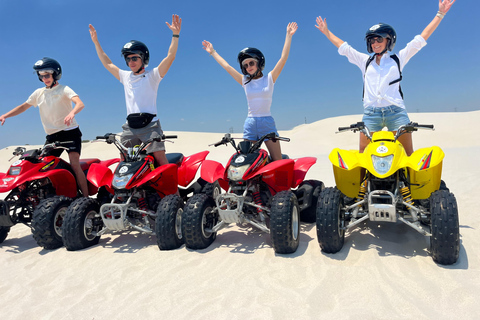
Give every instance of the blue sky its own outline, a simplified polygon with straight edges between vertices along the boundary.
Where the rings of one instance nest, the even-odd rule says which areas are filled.
[[[42,86],[32,69],[34,63],[45,55],[58,60],[64,70],[60,83],[70,86],[80,96],[86,107],[77,117],[85,140],[109,132],[120,132],[126,116],[123,87],[100,63],[89,35],[88,24],[94,24],[103,48],[117,67],[127,68],[120,54],[123,44],[133,39],[145,42],[151,51],[150,68],[156,66],[166,56],[172,34],[165,24],[175,12],[183,21],[177,58],[159,87],[157,105],[163,131],[241,132],[247,112],[247,104],[243,89],[202,49],[201,40],[209,40],[217,51],[233,66],[238,69],[236,58],[239,51],[247,46],[258,47],[266,56],[266,72],[270,71],[280,58],[288,22],[297,21],[299,28],[293,39],[289,59],[275,86],[272,110],[278,130],[288,130],[298,125],[336,116],[362,113],[362,79],[360,70],[338,54],[336,49],[314,26],[317,15],[325,16],[332,32],[362,52],[366,52],[364,37],[367,28],[379,22],[391,24],[396,30],[398,39],[394,52],[400,50],[432,20],[438,9],[438,0],[406,0],[401,2],[380,0],[348,1],[224,1],[157,1],[26,0],[22,1],[0,1],[1,54],[3,63],[0,81],[0,115],[24,102],[35,89]],[[480,109],[480,47],[475,16],[480,10],[479,0],[458,0],[430,39],[426,47],[410,60],[403,73],[402,87],[408,112],[460,112]],[[45,136],[37,109],[32,107],[21,115],[8,119],[0,129],[0,148],[16,144],[42,144]]]

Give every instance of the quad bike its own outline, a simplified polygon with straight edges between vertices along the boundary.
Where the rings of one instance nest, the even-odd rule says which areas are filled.
[[[155,158],[145,153],[150,142],[176,138],[178,136],[163,136],[150,139],[133,148],[126,148],[114,134],[107,134],[96,139],[103,139],[109,144],[114,144],[122,154],[123,160],[117,167],[114,174],[104,166],[93,164],[87,176],[94,185],[109,192],[94,198],[82,198],[73,202],[65,216],[63,229],[64,235],[64,245],[69,251],[78,250],[98,244],[101,235],[109,231],[121,231],[129,229],[133,229],[150,234],[156,234],[158,247],[162,250],[171,250],[179,247],[184,243],[181,231],[181,218],[185,200],[190,194],[202,192],[209,194],[220,193],[220,188],[218,184],[210,184],[200,179],[194,181],[198,169],[210,151],[203,151],[187,157],[180,153],[166,154],[169,164],[154,168]]]
[[[289,141],[288,138],[276,137],[274,132],[264,136],[254,143],[250,141],[240,141],[237,146],[229,133],[213,146],[230,144],[235,148],[235,152],[228,162],[225,169],[219,162],[206,160],[202,165],[201,177],[211,183],[218,181],[226,193],[217,194],[214,198],[202,194],[198,194],[189,199],[184,209],[182,221],[182,229],[186,246],[192,249],[203,249],[207,247],[215,240],[217,232],[231,223],[235,223],[243,225],[249,224],[265,232],[270,233],[271,240],[276,253],[292,253],[296,251],[299,244],[300,226],[300,212],[302,208],[306,210],[312,207],[314,212],[316,202],[312,200],[314,188],[318,194],[323,187],[323,183],[316,181],[308,181],[299,193],[303,199],[300,207],[295,193],[292,189],[300,185],[310,167],[316,162],[316,158],[310,157],[295,159],[286,159],[270,162],[267,151],[259,148],[265,140],[279,141]]]
[[[441,180],[443,152],[439,147],[420,148],[408,157],[398,138],[405,133],[409,133],[422,129],[433,129],[433,125],[422,125],[412,122],[399,128],[394,136],[394,132],[382,131],[371,134],[362,121],[349,127],[339,128],[339,132],[351,131],[363,133],[370,141],[363,153],[353,150],[349,151],[336,148],[328,155],[333,166],[336,188],[326,188],[319,197],[316,211],[317,217],[317,236],[321,249],[327,253],[335,253],[341,250],[344,243],[345,231],[354,227],[367,220],[383,223],[393,223],[400,221],[423,235],[430,237],[430,252],[434,261],[440,264],[447,265],[455,263],[459,255],[459,226],[457,205],[455,197]]]
[[[44,145],[41,149],[27,150],[23,147],[16,148],[12,155],[21,157],[12,164],[7,173],[0,173],[0,193],[10,192],[4,200],[0,200],[0,244],[5,240],[12,226],[18,223],[23,223],[32,229],[33,236],[38,244],[46,249],[54,249],[63,245],[62,236],[62,228],[63,218],[68,207],[73,200],[80,192],[77,186],[74,172],[69,163],[58,157],[48,154],[54,149],[67,149],[63,145],[71,142],[56,142]],[[82,169],[85,173],[94,162],[107,166],[119,160],[101,161],[97,159],[81,159],[80,164]],[[92,184],[88,183],[89,194],[94,195],[98,191]]]

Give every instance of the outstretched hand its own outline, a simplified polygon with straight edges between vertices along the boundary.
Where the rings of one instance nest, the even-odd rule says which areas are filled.
[[[166,23],[168,27],[172,32],[175,35],[179,35],[181,28],[182,20],[179,16],[174,14],[173,16],[172,14],[172,24],[169,24],[167,21]]]
[[[94,42],[98,41],[97,34],[95,29],[90,23],[89,25],[89,29],[92,41]]]
[[[328,32],[328,28],[326,20],[326,18],[322,20],[322,17],[320,16],[316,18],[316,23],[318,24],[314,26],[322,32],[322,33],[326,34]]]
[[[298,26],[296,22],[292,22],[288,24],[287,29],[287,35],[292,36],[294,35],[298,28]]]
[[[449,11],[451,7],[456,0],[439,0],[439,11],[445,14]]]
[[[209,53],[210,54],[211,54],[215,51],[212,44],[208,41],[204,40],[202,43],[203,47],[203,49]]]

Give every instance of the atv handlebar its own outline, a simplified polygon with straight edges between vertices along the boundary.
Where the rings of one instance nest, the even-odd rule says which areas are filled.
[[[434,125],[426,124],[419,124],[415,122],[411,122],[406,125],[401,126],[396,130],[395,141],[402,135],[406,133],[410,133],[418,130],[419,129],[434,130]],[[355,124],[353,124],[348,127],[339,127],[337,133],[340,133],[346,131],[351,131],[355,132],[360,131],[370,140],[372,139],[372,134],[369,129],[365,126],[364,122],[358,122]]]
[[[281,137],[276,136],[274,132],[267,134],[263,136],[251,146],[249,152],[253,152],[254,150],[259,149],[262,143],[266,140],[271,140],[275,142],[278,140],[280,141],[289,142],[290,140],[289,138]],[[213,144],[208,145],[217,147],[221,145],[231,143],[234,148],[238,151],[240,149],[236,146],[234,141],[235,139],[240,140],[246,140],[242,138],[235,138],[231,137],[230,133],[227,133],[220,141]]]

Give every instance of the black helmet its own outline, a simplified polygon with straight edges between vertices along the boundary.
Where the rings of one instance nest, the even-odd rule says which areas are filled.
[[[252,58],[257,60],[257,63],[258,71],[262,72],[265,66],[265,58],[263,54],[260,50],[251,47],[247,47],[240,51],[238,55],[238,61],[243,74],[248,75],[247,71],[246,70],[243,66],[243,62],[245,59]]]
[[[121,51],[122,55],[123,55],[124,59],[129,55],[133,54],[137,54],[141,56],[143,63],[146,66],[144,67],[148,66],[149,60],[149,51],[146,45],[142,42],[136,40],[132,40],[124,45]],[[128,62],[127,65],[128,67]]]
[[[373,54],[373,51],[369,42],[369,39],[373,37],[382,37],[387,39],[387,43],[386,50],[392,51],[395,45],[396,41],[396,33],[394,29],[389,24],[380,23],[373,26],[367,30],[365,38],[368,52]]]
[[[61,79],[62,74],[62,70],[60,64],[55,60],[51,58],[45,57],[36,62],[33,67],[37,74],[39,76],[39,71],[40,72],[49,72],[47,71],[53,72],[53,80],[57,80]],[[39,77],[39,80],[42,82],[42,79]]]

